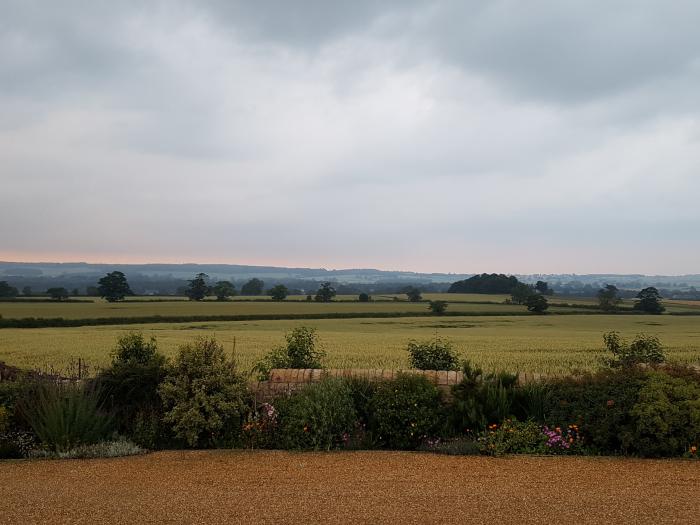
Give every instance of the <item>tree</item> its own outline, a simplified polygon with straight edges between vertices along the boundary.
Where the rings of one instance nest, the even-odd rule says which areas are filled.
[[[207,283],[208,276],[203,273],[198,273],[194,279],[188,281],[188,286],[186,290],[186,294],[190,300],[199,301],[203,300],[210,291],[210,289]]]
[[[617,310],[618,306],[622,299],[619,295],[619,291],[616,286],[608,284],[603,288],[598,291],[597,296],[600,308],[604,311],[611,312]]]
[[[316,369],[322,368],[322,361],[326,355],[324,350],[318,347],[318,337],[314,328],[300,326],[285,334],[286,345],[282,346],[277,346],[264,356],[262,360],[255,365],[254,370],[258,373],[261,380],[267,379],[271,370],[275,368]]]
[[[279,284],[268,290],[268,294],[271,296],[272,300],[281,301],[285,300],[289,292],[286,286],[282,285],[283,284]]]
[[[24,286],[22,289],[22,294],[25,296],[31,296],[32,294],[32,290],[30,286]]]
[[[364,292],[359,294],[358,299],[359,302],[368,302],[371,300],[371,296],[368,294]]]
[[[315,301],[320,302],[330,302],[336,294],[336,291],[330,282],[322,282],[317,292],[315,297]]]
[[[524,304],[526,305],[528,311],[535,313],[542,314],[548,309],[549,305],[547,301],[546,297],[540,294],[532,293],[526,300]]]
[[[436,300],[434,301],[430,301],[428,309],[432,312],[439,315],[446,311],[448,305],[447,301]]]
[[[253,278],[246,282],[241,289],[241,294],[247,296],[257,296],[262,294],[264,287],[264,281],[257,278]]]
[[[117,271],[109,273],[98,281],[98,287],[97,289],[100,296],[110,302],[122,301],[126,295],[132,295],[133,293],[130,288],[124,273]]]
[[[550,287],[549,289],[548,283],[540,280],[535,284],[535,290],[543,295],[553,295],[553,291]]]
[[[662,298],[658,290],[654,287],[649,287],[640,291],[637,295],[637,300],[634,306],[634,310],[638,310],[652,314],[661,314],[665,309],[660,301]]]
[[[218,301],[225,301],[230,297],[235,295],[236,291],[235,287],[231,282],[227,281],[219,281],[212,287],[211,291],[216,297]]]
[[[19,294],[17,288],[9,285],[7,281],[0,281],[0,297],[15,297]]]
[[[69,293],[67,289],[63,287],[54,287],[47,289],[46,293],[51,296],[52,299],[60,301],[69,297]]]
[[[485,274],[476,275],[467,279],[453,283],[448,290],[448,293],[473,293],[496,294],[509,294],[519,282],[515,276],[507,276],[503,274]]]
[[[528,298],[535,293],[531,285],[526,285],[528,284],[518,282],[513,288],[511,292],[511,298],[513,303],[518,304],[525,304]]]
[[[405,294],[407,295],[409,301],[414,302],[418,302],[422,300],[422,296],[420,291],[417,287],[410,286],[405,290]]]

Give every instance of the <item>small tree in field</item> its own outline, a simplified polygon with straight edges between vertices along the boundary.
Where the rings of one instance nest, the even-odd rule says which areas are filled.
[[[208,275],[199,272],[194,279],[188,281],[188,286],[186,290],[186,294],[190,300],[199,301],[203,300],[209,292],[211,290],[207,284]]]
[[[262,294],[264,287],[264,281],[257,278],[252,278],[242,286],[241,290],[241,294],[245,296],[257,296]]]
[[[547,309],[548,309],[549,305],[546,298],[542,295],[536,293],[531,295],[526,299],[525,304],[528,311],[539,314],[544,314]]]
[[[115,271],[109,273],[98,281],[98,287],[97,289],[100,296],[110,302],[122,301],[126,295],[133,295],[125,276],[123,272]]]
[[[409,301],[414,302],[419,302],[422,300],[422,296],[420,290],[415,287],[411,286],[406,289],[405,294],[406,294]]]
[[[279,284],[268,290],[268,293],[274,301],[284,301],[288,295],[289,291],[286,286],[282,285],[283,284]]]
[[[69,298],[69,293],[67,289],[63,287],[54,287],[47,289],[46,293],[53,299],[60,301]]]
[[[236,292],[235,286],[229,281],[219,281],[212,287],[211,291],[216,297],[218,301],[226,301],[230,297],[235,296]]]
[[[597,296],[600,308],[605,311],[610,312],[617,310],[619,304],[622,300],[619,295],[619,290],[615,285],[607,285],[598,291]]]
[[[364,292],[359,294],[358,299],[359,302],[368,302],[371,300],[371,296],[368,294]]]
[[[637,301],[634,306],[634,309],[653,314],[661,314],[665,309],[661,302],[661,296],[658,290],[654,287],[649,287],[640,291],[637,295]]]
[[[432,312],[436,314],[443,314],[446,310],[448,305],[447,301],[438,300],[434,300],[429,302],[428,309]]]
[[[511,299],[513,303],[518,305],[525,304],[528,298],[535,293],[533,286],[518,282],[513,288],[511,292]]]
[[[316,294],[315,299],[318,302],[330,302],[336,294],[336,290],[335,289],[330,282],[322,282]]]

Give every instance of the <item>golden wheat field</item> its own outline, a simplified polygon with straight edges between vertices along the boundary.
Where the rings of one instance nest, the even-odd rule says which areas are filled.
[[[405,347],[408,340],[441,337],[451,340],[463,358],[468,358],[489,369],[544,373],[562,373],[596,368],[602,347],[602,333],[616,329],[629,338],[641,332],[657,335],[668,350],[671,360],[687,363],[700,363],[700,317],[688,316],[598,315],[550,316],[455,317],[412,317],[389,319],[336,319],[293,321],[217,322],[64,328],[16,329],[0,329],[0,360],[24,367],[64,369],[79,356],[95,368],[109,363],[109,354],[119,336],[133,330],[156,337],[161,351],[172,357],[178,346],[200,337],[216,337],[229,352],[234,352],[242,368],[249,369],[268,349],[283,342],[284,333],[299,325],[314,326],[318,331],[320,342],[328,354],[325,363],[327,367],[400,368],[407,366]]]

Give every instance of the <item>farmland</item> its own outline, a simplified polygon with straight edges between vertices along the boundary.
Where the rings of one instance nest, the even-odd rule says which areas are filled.
[[[317,328],[321,343],[327,352],[326,365],[330,367],[401,368],[407,366],[405,348],[408,339],[424,339],[438,336],[448,338],[462,355],[489,369],[547,373],[565,373],[574,370],[588,370],[596,368],[602,345],[602,333],[615,329],[629,338],[641,332],[657,335],[668,349],[670,360],[689,363],[700,363],[700,318],[694,316],[586,315],[503,316],[410,317],[378,319],[277,320],[242,322],[161,323],[140,325],[26,329],[4,329],[0,331],[0,359],[19,366],[64,368],[79,356],[93,366],[103,366],[109,362],[109,354],[117,338],[131,330],[141,330],[148,336],[156,336],[160,349],[167,355],[173,355],[177,347],[200,336],[213,336],[223,343],[229,352],[235,348],[237,360],[247,370],[274,345],[282,343],[284,332],[302,324]],[[250,306],[291,307],[312,306],[321,307],[325,305],[251,303]],[[148,303],[151,308],[158,308],[168,303]],[[356,309],[367,305],[348,303]],[[133,302],[118,306],[132,307]],[[187,307],[209,306],[194,304]],[[418,305],[422,311],[426,305]]]

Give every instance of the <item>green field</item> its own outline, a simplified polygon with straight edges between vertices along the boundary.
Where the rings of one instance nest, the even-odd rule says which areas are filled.
[[[109,353],[118,336],[132,330],[140,330],[157,338],[161,351],[171,356],[178,346],[201,336],[215,336],[231,352],[235,343],[236,355],[242,367],[247,369],[269,349],[282,342],[285,331],[302,324],[317,327],[321,342],[328,354],[326,365],[330,367],[395,368],[407,367],[405,347],[408,340],[430,338],[437,334],[453,341],[460,354],[489,369],[504,369],[524,372],[559,373],[596,368],[602,345],[602,335],[604,331],[617,330],[629,337],[641,332],[658,335],[669,351],[671,360],[688,363],[700,363],[700,317],[691,316],[597,315],[546,316],[458,317],[409,317],[393,319],[333,319],[298,321],[271,321],[162,324],[73,328],[0,329],[0,360],[20,366],[63,369],[74,359],[81,357],[94,366],[103,366],[109,362]]]

